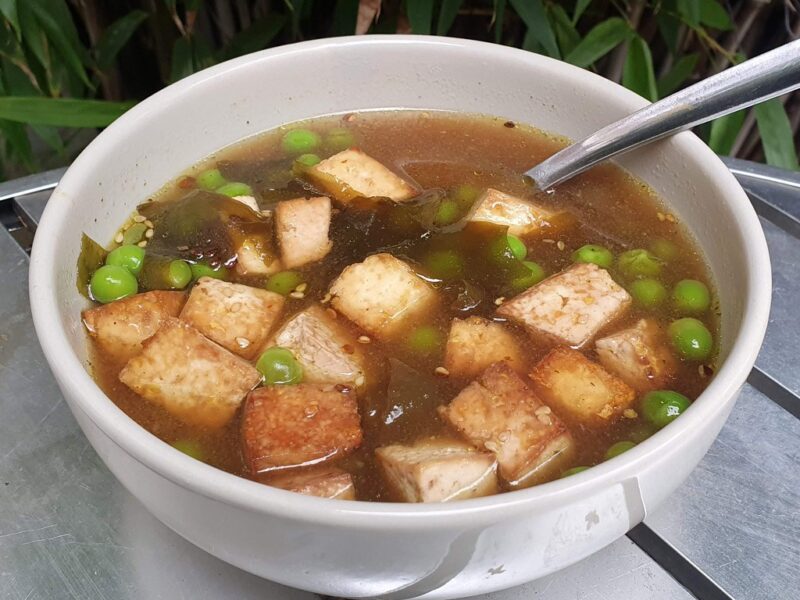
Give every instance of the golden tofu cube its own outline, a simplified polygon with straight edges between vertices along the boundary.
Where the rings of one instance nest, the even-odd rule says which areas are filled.
[[[329,197],[299,198],[278,203],[275,209],[275,231],[281,253],[281,261],[285,269],[293,269],[322,259],[330,252],[332,244],[329,238],[329,231],[331,220],[331,203]]]
[[[359,446],[363,440],[355,393],[351,390],[338,390],[334,385],[305,384],[267,386],[259,388],[249,394],[245,403],[242,424],[243,451],[246,465],[253,475],[295,467],[315,465],[327,460],[344,456]]]
[[[524,487],[552,479],[568,465],[575,453],[575,445],[572,437],[562,421],[543,403],[510,366],[504,363],[496,363],[488,368],[481,376],[466,387],[448,405],[439,408],[440,415],[475,447],[492,452],[498,461],[500,477],[513,487]]]
[[[505,193],[489,187],[475,202],[469,221],[474,222],[484,222],[508,228],[508,233],[515,235],[525,235],[537,232],[541,229],[549,227],[549,219],[553,216],[552,212],[526,200]]]
[[[610,424],[626,409],[630,407],[635,399],[635,392],[625,382],[611,374],[598,364],[585,357],[582,353],[566,347],[559,347],[551,351],[533,370],[530,374],[536,393],[566,419],[588,426],[596,427]]]
[[[355,489],[352,477],[349,473],[332,467],[323,466],[290,470],[284,473],[279,471],[277,475],[262,480],[268,485],[302,494],[326,498],[344,500],[356,500]]]
[[[232,352],[249,360],[255,357],[266,341],[271,330],[281,313],[285,301],[282,295],[258,288],[223,281],[203,276],[194,286],[180,315],[181,319],[190,324],[209,338]]]
[[[415,187],[379,162],[358,149],[347,149],[324,160],[306,171],[306,176],[340,202],[346,203],[356,198],[386,197],[398,203],[410,199],[419,193]]]
[[[437,298],[435,290],[414,272],[408,264],[386,253],[369,256],[364,262],[352,264],[345,268],[330,288],[332,306],[367,332],[382,338],[390,337],[418,316],[428,310],[436,303]]]
[[[182,292],[166,291],[151,291],[132,296],[83,311],[82,315],[84,324],[89,334],[94,340],[100,353],[116,361],[126,361],[140,352],[144,341],[155,333],[167,318],[178,316],[186,300],[186,294]]]
[[[607,271],[594,264],[579,263],[543,281],[501,305],[497,310],[497,314],[523,326],[532,334],[549,338],[558,343],[578,348],[590,340],[604,327],[624,314],[631,302],[629,294],[613,280]]]
[[[229,421],[247,393],[261,381],[261,374],[248,363],[205,337],[188,324],[171,317],[166,319],[159,330],[143,344],[142,352],[128,361],[119,376],[120,381],[147,400],[161,406],[174,415],[189,424],[211,428],[220,428]]]
[[[419,442],[412,446],[396,445],[385,446],[376,450],[376,456],[386,479],[400,499],[406,502],[443,502],[491,495],[498,491],[496,472],[496,459],[491,453],[481,452],[462,442],[451,440],[433,439]]]
[[[496,362],[507,361],[509,365],[518,370],[523,368],[523,360],[517,340],[503,325],[477,316],[471,316],[466,319],[453,319],[447,341],[445,355],[445,366],[451,376],[472,379],[476,377],[492,364]]]

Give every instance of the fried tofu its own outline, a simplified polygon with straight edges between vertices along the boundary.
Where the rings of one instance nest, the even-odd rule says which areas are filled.
[[[416,317],[428,310],[436,303],[437,297],[433,288],[416,274],[407,263],[386,253],[369,256],[364,262],[352,264],[345,268],[330,288],[332,306],[367,332],[382,338],[390,337]]]
[[[301,466],[309,466],[346,455],[361,444],[362,436],[355,393],[347,390],[340,391],[331,385],[305,384],[267,386],[259,388],[249,394],[245,403],[242,425],[243,451],[246,465],[253,475]]]
[[[631,387],[579,352],[565,347],[560,347],[551,351],[533,370],[530,374],[536,393],[549,405],[567,419],[592,427],[604,426],[613,422],[623,411],[631,406],[635,399],[635,392]]]
[[[82,314],[84,325],[102,354],[116,361],[126,361],[137,354],[142,350],[142,343],[156,332],[166,318],[178,316],[186,300],[186,294],[182,292],[168,291],[152,291],[138,294],[100,306],[85,310]]]
[[[631,302],[629,294],[613,280],[607,271],[594,264],[579,263],[545,280],[501,305],[496,313],[523,326],[532,334],[549,338],[558,343],[578,348],[588,342],[604,327],[625,313]]]
[[[453,319],[447,341],[445,355],[445,365],[451,376],[472,379],[476,377],[493,363],[505,360],[515,369],[523,369],[523,362],[519,346],[513,335],[502,325],[477,316],[471,316],[466,319]]]
[[[525,235],[537,232],[543,228],[549,227],[549,219],[554,215],[549,211],[531,202],[505,193],[489,187],[476,201],[473,210],[469,218],[469,222],[484,222],[508,228],[508,233],[515,235]]]
[[[258,288],[223,281],[207,277],[201,277],[193,288],[179,317],[194,327],[209,338],[232,352],[249,360],[254,358],[266,341],[273,325],[281,314],[285,300],[282,295]]]
[[[119,380],[147,400],[161,406],[180,419],[192,425],[213,428],[220,428],[229,421],[247,393],[261,381],[261,374],[248,363],[210,340],[188,324],[169,316],[154,335],[144,342],[142,352],[130,359],[120,373]]]
[[[247,237],[241,242],[236,250],[237,260],[234,268],[237,273],[243,276],[253,275],[258,276],[271,275],[284,269],[280,260],[276,258],[272,252],[268,250],[266,242],[262,239],[258,237]]]
[[[392,445],[376,449],[376,456],[386,480],[404,502],[444,502],[490,495],[497,492],[496,459],[491,453],[481,452],[466,444],[452,440],[435,439],[419,442],[412,446]]]
[[[272,340],[271,344],[289,349],[303,368],[304,381],[311,383],[324,383],[343,384],[359,386],[364,384],[365,376],[365,358],[357,339],[347,327],[332,317],[321,306],[313,305],[289,319],[279,330]]]
[[[396,202],[402,202],[410,199],[420,193],[413,185],[393,172],[378,161],[357,149],[347,149],[324,160],[306,171],[306,177],[321,187],[338,201],[346,203],[356,198],[386,197]]]
[[[280,472],[276,476],[263,480],[267,485],[302,494],[332,499],[347,500],[355,500],[355,489],[352,477],[349,473],[332,467],[322,466],[288,471],[284,473]]]
[[[665,387],[674,374],[677,366],[676,360],[669,348],[663,331],[653,319],[642,319],[632,327],[624,329],[596,341],[595,348],[600,362],[607,370],[616,375],[637,391],[644,392]]]
[[[331,220],[331,203],[329,197],[299,198],[278,203],[275,209],[275,231],[281,253],[281,261],[285,269],[296,268],[322,259],[331,251],[332,244],[329,238],[329,231]]]
[[[468,385],[447,405],[439,408],[440,415],[469,442],[478,448],[492,452],[498,461],[500,477],[513,487],[524,487],[554,478],[572,459],[576,450],[574,440],[564,424],[535,394],[507,363],[496,363],[488,368],[479,378]]]

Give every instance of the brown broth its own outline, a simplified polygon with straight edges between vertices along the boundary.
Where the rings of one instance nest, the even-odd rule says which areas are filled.
[[[391,113],[365,113],[316,119],[302,124],[321,133],[333,127],[346,127],[355,137],[357,146],[398,173],[413,179],[424,189],[451,188],[467,183],[478,188],[494,187],[530,198],[542,205],[571,211],[576,222],[549,235],[527,236],[528,256],[552,275],[572,264],[571,253],[586,243],[602,244],[616,253],[633,248],[648,248],[655,239],[667,239],[678,248],[678,258],[668,263],[660,279],[668,288],[681,279],[690,278],[712,283],[697,246],[648,187],[612,165],[598,167],[559,187],[555,194],[533,194],[519,174],[565,145],[562,139],[496,118],[435,112],[403,111]],[[437,283],[446,300],[437,314],[426,316],[425,324],[435,326],[445,339],[451,318],[477,315],[494,319],[495,299],[504,293],[503,285],[494,280],[497,269],[483,250],[487,233],[474,225],[458,232],[421,236],[392,205],[372,210],[343,210],[334,217],[331,232],[334,248],[324,260],[301,269],[309,288],[304,299],[289,299],[283,320],[324,297],[330,283],[344,267],[378,251],[389,251],[429,274],[424,264],[429,251],[456,248],[464,258],[463,277],[485,289],[485,299],[474,309],[465,313],[450,308],[462,287],[456,282]],[[431,365],[443,364],[443,347],[427,355],[410,351],[405,337],[386,343],[372,342],[370,373],[374,383],[358,398],[365,442],[355,453],[334,463],[353,474],[359,499],[387,501],[393,498],[374,462],[374,449],[388,444],[410,442],[433,434],[448,433],[435,408],[450,401],[469,381],[436,376]],[[263,210],[280,200],[299,196],[306,192],[291,173],[292,162],[280,148],[283,129],[253,137],[218,153],[165,187],[142,212],[173,205],[189,192],[190,178],[206,168],[219,167],[228,180],[251,184]],[[202,445],[207,463],[238,475],[246,476],[240,448],[240,413],[223,430],[212,432],[190,427],[133,393],[118,380],[119,366],[96,354],[91,361],[95,378],[112,400],[133,419],[167,443],[190,439]],[[597,465],[610,445],[624,439],[642,440],[654,431],[640,418],[622,419],[604,429],[589,429],[565,419],[580,448],[574,465]],[[714,362],[709,362],[705,374],[695,361],[682,363],[671,387],[693,399],[708,385]],[[212,260],[231,262],[223,246],[209,242],[204,250],[169,247],[175,238],[153,238],[152,252],[191,259],[210,258],[202,253],[214,245]],[[533,367],[553,345],[531,339],[518,328],[509,324],[527,354],[527,367]],[[678,316],[666,307],[653,311],[635,307],[610,328],[616,331],[646,315],[666,323]],[[717,330],[718,315],[715,303],[704,320],[713,333]],[[204,231],[205,241],[218,239],[213,227]],[[249,278],[240,282],[263,286],[264,278]],[[214,204],[236,211],[227,200]],[[584,352],[592,359],[592,344]]]

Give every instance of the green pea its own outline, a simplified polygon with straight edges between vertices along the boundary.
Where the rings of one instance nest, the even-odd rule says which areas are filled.
[[[546,276],[544,269],[538,264],[532,261],[522,261],[522,264],[527,268],[529,272],[512,280],[511,285],[511,289],[515,292],[519,293],[529,288],[543,280]]]
[[[304,281],[302,275],[295,271],[283,271],[274,274],[269,277],[266,283],[266,290],[287,296]]]
[[[704,360],[711,354],[713,343],[712,335],[702,322],[694,318],[683,318],[672,322],[669,327],[668,331],[674,347],[681,357],[691,360]]]
[[[313,152],[319,146],[321,141],[319,135],[311,130],[301,128],[288,131],[282,138],[282,147],[285,152],[292,154],[301,154]]]
[[[576,466],[565,471],[561,474],[560,478],[565,478],[579,473],[587,470],[591,467],[585,466]]]
[[[427,354],[435,351],[441,347],[443,341],[441,333],[437,328],[429,325],[424,325],[418,327],[412,331],[408,339],[408,344],[409,348],[417,352]]]
[[[435,276],[444,279],[453,279],[462,275],[464,270],[464,264],[461,255],[456,251],[452,249],[445,249],[441,250],[435,250],[428,253],[425,257],[423,262]]]
[[[103,304],[111,302],[136,294],[138,291],[138,283],[135,276],[126,268],[118,265],[105,265],[96,270],[91,278],[89,287],[91,296],[95,300]]]
[[[605,454],[605,459],[608,460],[617,456],[627,451],[636,446],[635,442],[629,441],[619,441],[608,448]]]
[[[659,258],[644,249],[635,249],[624,252],[618,257],[618,266],[621,272],[629,278],[648,277],[656,277],[660,274],[663,264]]]
[[[514,235],[503,235],[498,237],[491,243],[489,248],[490,256],[497,262],[504,263],[509,260],[523,260],[527,254],[527,249],[523,241]]]
[[[355,145],[355,139],[352,133],[348,130],[344,128],[334,128],[325,133],[325,146],[333,152],[339,152],[347,149]]]
[[[294,160],[303,166],[307,167],[311,167],[321,162],[321,159],[318,155],[310,153],[306,153],[301,155]]]
[[[587,244],[576,250],[572,256],[573,261],[577,263],[592,263],[606,269],[612,266],[614,257],[612,252],[603,246],[591,244]]]
[[[691,279],[680,280],[675,286],[672,295],[673,306],[682,313],[702,313],[708,309],[711,301],[708,287],[700,281]]]
[[[648,278],[635,280],[631,283],[629,290],[634,299],[645,308],[652,309],[661,305],[667,297],[667,290],[663,284],[656,279]]]
[[[204,462],[206,461],[206,454],[202,446],[199,442],[192,440],[184,440],[186,439],[176,441],[171,444],[174,448],[194,459]]]
[[[123,245],[134,245],[142,240],[148,228],[144,223],[135,223],[123,232]]]
[[[651,423],[644,421],[638,421],[627,433],[628,438],[637,444],[652,436],[657,430]]]
[[[110,252],[106,258],[105,264],[123,267],[127,269],[134,275],[138,275],[141,271],[145,255],[145,250],[137,245],[122,245]]]
[[[514,257],[518,260],[523,260],[527,255],[527,248],[525,244],[519,237],[509,234],[507,237],[507,243]]]
[[[650,243],[650,251],[656,256],[662,260],[667,262],[677,258],[679,251],[678,247],[672,242],[663,238],[659,238]]]
[[[230,197],[243,196],[251,196],[253,193],[251,186],[245,183],[239,182],[231,182],[223,185],[215,190],[216,192]]]
[[[196,280],[202,277],[209,277],[222,280],[227,280],[228,276],[228,270],[225,266],[221,265],[214,267],[204,262],[191,264],[190,268],[193,280]]]
[[[461,210],[459,204],[454,200],[442,200],[438,206],[434,220],[436,225],[448,225],[457,221],[460,216]]]
[[[173,289],[184,289],[191,281],[193,277],[192,269],[186,261],[177,259],[170,262],[167,269],[167,284]]]
[[[464,209],[471,207],[477,199],[481,192],[481,190],[474,185],[466,184],[462,184],[455,188],[452,193],[452,198]]]
[[[265,385],[283,385],[296,384],[301,382],[303,377],[303,370],[301,365],[297,361],[293,353],[289,350],[285,348],[275,346],[268,349],[261,354],[256,364],[256,368],[263,376]]]
[[[221,174],[220,170],[215,168],[216,169],[209,169],[202,172],[196,177],[197,184],[200,188],[209,191],[214,191],[221,187],[227,183],[225,177]]]
[[[686,396],[677,392],[668,390],[651,391],[645,395],[642,400],[642,411],[644,418],[658,428],[662,428],[674,420],[690,406],[691,402]]]

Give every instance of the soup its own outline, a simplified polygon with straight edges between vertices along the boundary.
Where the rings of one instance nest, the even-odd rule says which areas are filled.
[[[91,362],[95,380],[119,407],[150,432],[200,461],[267,485],[328,498],[412,502],[449,501],[519,489],[573,474],[623,453],[678,417],[708,384],[715,367],[718,314],[709,275],[696,244],[650,189],[611,164],[598,167],[548,193],[538,193],[519,174],[562,147],[566,141],[525,126],[487,116],[396,110],[325,117],[259,135],[213,155],[146,200],[116,234],[109,253],[85,237],[77,284],[96,304],[82,314],[93,350]]]

